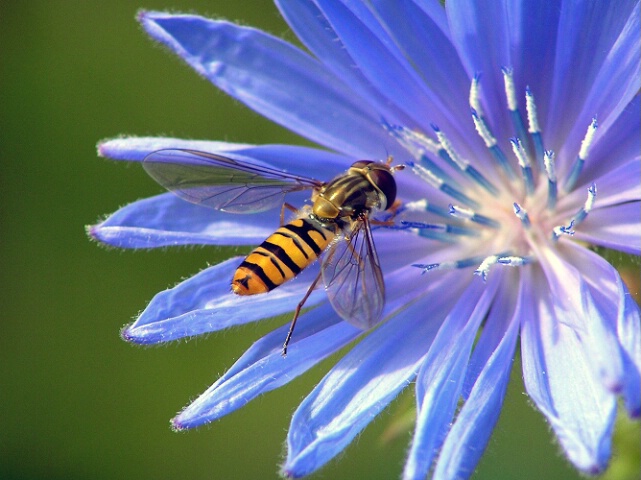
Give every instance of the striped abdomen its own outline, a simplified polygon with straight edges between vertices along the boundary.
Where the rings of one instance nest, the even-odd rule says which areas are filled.
[[[294,277],[318,258],[335,236],[335,232],[322,226],[308,218],[301,218],[281,227],[246,257],[236,271],[232,283],[232,290],[238,295],[251,295],[270,291]]]

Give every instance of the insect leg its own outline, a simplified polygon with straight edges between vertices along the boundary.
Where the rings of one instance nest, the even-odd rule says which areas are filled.
[[[286,358],[287,352],[287,348],[290,341],[298,318],[301,310],[304,305],[316,286],[321,277],[321,273],[319,273],[311,284],[302,300],[298,304],[295,310],[294,316],[290,325],[288,333],[283,346],[282,356]]]
[[[295,208],[295,207],[288,203],[284,203],[281,208],[280,217],[280,224],[282,227],[285,223],[284,224],[284,219],[285,209],[287,209],[293,212],[297,212],[299,210]]]

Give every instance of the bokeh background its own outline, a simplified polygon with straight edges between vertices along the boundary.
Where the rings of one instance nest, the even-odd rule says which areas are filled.
[[[96,141],[122,134],[159,135],[256,143],[305,143],[302,139],[267,121],[222,94],[163,49],[150,42],[133,19],[139,8],[195,12],[253,25],[290,40],[295,39],[269,0],[236,1],[232,0],[46,1],[4,1],[0,2],[0,416],[0,479],[115,479],[249,479],[276,478],[291,413],[336,358],[332,358],[296,381],[251,403],[247,407],[207,427],[181,434],[170,431],[168,420],[228,368],[254,340],[279,324],[278,320],[241,327],[203,338],[154,348],[135,347],[120,340],[119,332],[155,293],[236,252],[233,248],[206,248],[135,252],[104,249],[86,239],[84,227],[127,203],[162,191],[138,166],[96,158]],[[474,479],[571,479],[580,477],[564,459],[541,416],[529,405],[521,384],[518,358],[504,411]],[[398,478],[410,436],[413,396],[408,390],[339,457],[312,478]],[[616,458],[607,478],[639,478],[639,425],[626,423],[619,426]],[[638,279],[638,266],[629,278]]]

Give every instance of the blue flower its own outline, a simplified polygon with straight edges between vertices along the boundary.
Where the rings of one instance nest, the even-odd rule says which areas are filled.
[[[258,30],[196,16],[145,12],[138,18],[147,32],[221,89],[263,115],[318,144],[322,149],[282,145],[259,146],[165,138],[119,138],[99,144],[99,155],[119,160],[141,161],[150,153],[163,148],[188,148],[264,164],[327,181],[357,159],[383,159],[389,154],[409,168],[395,175],[402,204],[391,228],[376,228],[374,236],[387,288],[383,322],[370,331],[361,331],[338,318],[321,290],[313,292],[295,331],[286,360],[280,354],[288,324],[259,339],[230,370],[172,421],[177,430],[194,427],[224,416],[264,393],[282,386],[354,340],[359,339],[299,406],[291,421],[284,475],[299,477],[314,472],[339,453],[405,388],[414,382],[417,407],[416,425],[403,478],[467,478],[474,470],[498,418],[519,336],[525,386],[531,399],[547,419],[569,460],[581,471],[592,474],[604,471],[611,453],[611,435],[619,395],[631,417],[641,416],[641,314],[615,269],[587,246],[595,245],[641,255],[640,12],[639,1],[602,2],[531,0],[448,1],[444,10],[437,0],[372,1],[366,2],[277,0],[278,7],[309,53]],[[317,264],[269,294],[241,297],[231,294],[229,285],[239,257],[211,267],[157,296],[122,336],[133,343],[159,343],[206,333],[292,311],[318,271]],[[232,215],[197,206],[168,193],[129,204],[89,230],[93,239],[126,249],[188,244],[257,245],[279,225],[279,211],[258,215]]]

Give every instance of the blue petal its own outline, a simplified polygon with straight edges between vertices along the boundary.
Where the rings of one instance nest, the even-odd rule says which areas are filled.
[[[631,159],[618,167],[614,167],[602,176],[594,179],[589,182],[597,185],[597,197],[593,211],[601,208],[614,206],[630,202],[641,200],[641,154],[636,157]],[[573,209],[576,210],[576,205],[582,205],[585,201],[587,192],[589,185],[585,185],[576,188],[573,192],[563,198],[558,205],[559,210],[562,210],[565,204],[573,205]]]
[[[620,306],[621,293],[618,289],[617,276],[598,255],[590,255],[585,248],[572,242],[563,242],[556,251],[546,251],[539,257],[553,296],[553,311],[565,326],[575,331],[580,341],[581,348],[585,350],[596,375],[611,392],[618,392],[625,381],[622,354],[616,331],[616,320]]]
[[[358,69],[376,89],[413,120],[409,127],[418,126],[424,131],[431,130],[430,123],[435,123],[449,130],[458,130],[461,126],[458,115],[448,110],[443,102],[427,88],[423,80],[387,32],[387,28],[379,23],[375,15],[366,4],[358,2],[341,2],[318,0],[317,3],[349,54],[354,60]],[[467,84],[464,91],[454,92],[452,84],[447,84],[450,88],[450,95],[467,96]]]
[[[593,82],[587,84],[592,87],[583,103],[583,108],[577,117],[586,119],[598,114],[599,122],[599,134],[604,135],[615,122],[634,96],[638,95],[641,84],[641,37],[639,33],[641,29],[641,15],[640,6],[637,1],[629,14],[626,25],[622,28],[619,35],[611,40],[610,50]],[[613,14],[624,18],[630,5],[624,5],[622,1],[612,10]],[[585,128],[576,122],[570,138],[583,138]],[[598,18],[598,23],[606,23],[607,19]]]
[[[594,209],[576,231],[575,238],[588,243],[618,250],[637,255],[641,255],[641,230],[639,226],[641,215],[641,201],[636,201],[610,207]]]
[[[141,23],[152,37],[168,46],[198,72],[224,91],[268,118],[322,145],[357,157],[382,158],[396,147],[381,128],[380,118],[371,111],[368,103],[329,72],[318,62],[300,50],[276,38],[254,29],[188,15],[177,15],[149,12],[141,15]]]
[[[512,323],[513,313],[516,307],[518,292],[514,286],[520,283],[518,270],[510,269],[502,273],[503,277],[502,284],[498,290],[496,296],[475,346],[470,359],[462,389],[462,397],[467,400],[479,376],[486,367],[488,363],[499,347],[500,343],[505,340],[506,333]]]
[[[507,2],[491,0],[470,2],[465,0],[454,0],[446,2],[446,9],[453,39],[470,78],[477,73],[483,73],[480,84],[485,110],[484,114],[488,117],[495,132],[501,132],[501,136],[504,140],[511,135],[506,132],[514,132],[505,107],[505,92],[501,67],[515,67],[511,57],[511,49],[516,48],[512,41],[512,35],[520,35],[519,20],[512,18]],[[517,92],[524,92],[525,85],[522,80],[516,83]]]
[[[622,301],[623,305],[617,320],[617,331],[622,347],[626,353],[625,358],[626,376],[627,380],[626,389],[624,393],[626,407],[630,416],[637,418],[641,417],[641,311],[638,305],[623,283],[620,290],[624,292]]]
[[[423,478],[427,476],[434,457],[440,447],[455,412],[460,395],[469,357],[478,328],[490,307],[500,281],[501,272],[497,272],[490,279],[487,284],[475,277],[443,323],[417,375],[416,396],[418,408],[416,428],[404,472],[404,479]]]
[[[610,456],[612,428],[616,409],[615,396],[605,388],[601,379],[596,376],[592,359],[576,330],[577,318],[557,303],[560,296],[567,294],[563,288],[560,292],[551,292],[541,271],[531,270],[534,275],[530,279],[529,270],[524,270],[523,277],[526,294],[519,313],[522,319],[521,342],[524,382],[529,395],[549,421],[568,457],[578,468],[587,473],[596,474],[604,469]],[[577,296],[580,292],[572,292],[571,296]]]
[[[467,94],[470,87],[470,80],[460,60],[450,37],[444,7],[436,0],[424,2],[419,6],[412,0],[401,0],[394,2],[383,0],[375,0],[373,6],[390,35],[391,39],[406,58],[411,59],[414,68],[431,93],[440,102],[440,107],[451,113],[457,119],[469,109]],[[464,95],[452,95],[456,92]],[[441,125],[444,129],[447,125]]]
[[[514,313],[513,302],[506,311],[501,308],[507,305],[497,299],[492,306],[489,319],[485,324],[482,336],[474,351],[473,362],[488,330],[495,330],[492,336],[498,336],[498,342],[492,342],[494,347],[489,356],[483,355],[485,362],[471,387],[471,391],[446,438],[439,455],[433,477],[434,480],[465,479],[472,475],[489,439],[495,424],[498,419],[509,380],[513,357],[520,324],[519,318]],[[514,290],[514,276],[504,278],[501,290]],[[495,311],[501,310],[502,318]],[[503,325],[494,324],[498,319]],[[508,279],[511,283],[507,285]]]
[[[297,477],[306,475],[318,469],[347,446],[351,441],[408,383],[413,377],[441,322],[451,307],[459,289],[450,282],[436,280],[431,294],[422,298],[394,318],[382,325],[362,341],[337,364],[303,402],[294,414],[288,436],[288,457],[283,469],[286,475]],[[455,277],[443,276],[449,280]]]
[[[301,316],[294,334],[288,348],[287,358],[281,356],[283,342],[289,328],[289,324],[277,329],[256,342],[243,355],[226,373],[173,420],[173,425],[178,429],[191,428],[212,421],[230,413],[262,394],[280,387],[294,379],[328,356],[344,346],[363,332],[343,321],[333,312],[329,304],[325,304]]]
[[[275,0],[283,16],[297,36],[314,55],[332,72],[355,92],[361,92],[362,96],[367,99],[377,112],[389,122],[402,125],[408,125],[412,123],[407,115],[390,103],[388,99],[371,84],[359,69],[353,67],[357,63],[347,50],[324,14],[315,3],[296,0]],[[402,154],[402,150],[394,155]]]
[[[423,81],[426,90],[433,99],[431,110],[423,114],[429,122],[439,126],[456,146],[458,153],[467,158],[475,158],[476,168],[481,168],[488,157],[476,153],[485,150],[485,146],[473,128],[473,124],[469,119],[469,92],[471,81],[452,42],[444,9],[440,2],[433,0],[418,3],[413,0],[404,0],[392,2],[385,0],[377,0],[373,5],[393,40],[406,59],[411,59],[412,66]]]
[[[641,148],[641,138],[638,133],[641,129],[641,96],[637,95],[620,114],[614,124],[603,134],[594,139],[594,144],[580,178],[594,180],[606,174],[610,170],[615,169],[634,158],[638,159]],[[603,130],[600,125],[597,134]],[[583,122],[586,129],[587,123]]]
[[[87,229],[91,237],[105,244],[121,248],[152,248],[168,246],[189,245],[256,245],[263,241],[279,224],[279,210],[264,212],[260,215],[231,215],[184,201],[172,193],[166,193],[161,195],[137,201],[120,209],[102,222]]]
[[[291,311],[303,296],[311,282],[311,277],[317,274],[317,269],[309,268],[296,279],[267,294],[247,296],[239,296],[232,293],[230,287],[232,277],[242,258],[236,257],[215,266],[208,268],[168,290],[158,293],[134,323],[123,330],[122,335],[128,341],[146,344],[165,342],[210,332],[267,318]],[[311,307],[326,296],[322,290],[314,291],[305,306]]]
[[[618,362],[617,357],[621,355],[623,364],[617,378],[606,382],[614,392],[622,391],[626,401],[626,406],[631,415],[638,416],[641,412],[641,323],[639,317],[639,307],[629,294],[616,269],[599,255],[579,245],[568,243],[566,254],[572,265],[581,265],[581,276],[589,286],[591,295],[600,310],[606,317],[606,332],[596,334],[598,343],[593,357],[598,358],[600,354],[613,363]],[[609,348],[606,342],[612,335],[618,340],[621,350]]]
[[[104,141],[98,144],[98,152],[100,156],[116,160],[137,161],[142,161],[150,154],[161,149],[188,149],[220,154],[241,161],[258,161],[279,169],[299,175],[326,180],[348,168],[354,159],[333,153],[313,148],[289,145],[252,145],[221,142],[186,140],[164,137],[124,137]]]
[[[553,69],[554,82],[549,97],[550,107],[545,129],[555,138],[550,142],[561,158],[573,159],[585,133],[585,128],[594,114],[609,122],[611,113],[613,120],[639,90],[639,3],[635,0],[622,0],[615,2],[562,2],[559,26],[559,32]],[[556,145],[565,145],[561,151]]]

